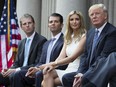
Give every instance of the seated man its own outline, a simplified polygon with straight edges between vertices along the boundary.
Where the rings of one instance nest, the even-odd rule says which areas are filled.
[[[9,85],[10,83],[10,78],[12,83],[12,78],[14,74],[21,70],[27,69],[32,66],[35,66],[38,62],[39,61],[42,50],[43,44],[47,41],[46,38],[40,35],[36,32],[35,31],[35,22],[33,17],[29,14],[25,14],[21,17],[20,22],[20,24],[22,29],[25,33],[26,34],[26,38],[20,41],[22,42],[19,43],[17,56],[15,62],[14,62],[12,67],[6,70],[2,70],[2,72],[0,74],[0,85]],[[27,40],[28,41],[29,41],[27,46],[26,43],[27,45]]]
[[[109,23],[108,20],[108,12],[104,4],[96,4],[92,6],[91,6],[88,12],[89,12],[89,16],[93,25],[94,25],[95,29],[90,29],[87,34],[86,38],[87,38],[86,42],[85,51],[81,58],[79,59],[81,59],[79,68],[77,72],[69,73],[64,75],[62,79],[65,87],[80,87],[81,84],[81,87],[107,87],[107,84],[109,84],[104,81],[108,79],[103,79],[106,74],[106,71],[110,71],[109,70],[111,69],[107,68],[108,67],[110,67],[110,63],[113,64],[111,63],[115,61],[113,61],[109,63],[107,57],[108,57],[110,53],[115,52],[116,52],[116,27]],[[99,77],[98,79],[99,75],[101,75],[100,78]],[[106,70],[104,70],[106,66]],[[105,71],[103,72],[102,72],[103,70]],[[112,86],[115,87],[116,87],[116,86]],[[111,59],[113,59],[112,57]],[[100,74],[101,73],[103,74]]]
[[[35,84],[36,86],[37,87],[41,87],[41,83],[43,78],[43,76],[42,72],[39,67],[42,66],[43,66],[52,61],[55,61],[57,57],[58,57],[63,45],[64,40],[63,38],[63,34],[61,33],[63,25],[63,18],[60,14],[56,13],[54,13],[50,15],[48,22],[48,27],[49,27],[52,34],[52,39],[46,42],[43,47],[41,56],[40,60],[36,66],[34,67],[29,68],[27,72],[27,70],[23,71],[21,71],[16,74],[15,75],[12,81],[12,87],[25,87],[25,85],[30,85],[28,86]],[[64,69],[67,67],[65,66],[62,66],[58,68],[62,69]],[[54,38],[56,39],[53,39]]]

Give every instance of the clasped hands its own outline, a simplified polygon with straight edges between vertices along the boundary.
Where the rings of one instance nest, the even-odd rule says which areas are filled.
[[[75,75],[75,78],[73,83],[73,87],[81,87],[81,83],[83,74],[81,73],[77,73],[79,74]]]
[[[1,73],[3,76],[3,77],[7,77],[16,71],[16,69],[3,69]]]

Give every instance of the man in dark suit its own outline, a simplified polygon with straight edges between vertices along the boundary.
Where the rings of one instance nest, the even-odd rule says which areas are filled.
[[[91,6],[88,12],[89,12],[89,16],[93,25],[94,25],[95,29],[91,29],[87,32],[86,41],[85,51],[80,59],[80,64],[79,68],[77,72],[70,73],[63,76],[62,80],[65,87],[72,87],[73,84],[73,87],[80,87],[81,84],[81,87],[106,87],[105,85],[100,86],[99,83],[100,80],[102,80],[102,74],[101,77],[98,81],[97,79],[98,82],[96,82],[97,74],[101,72],[102,70],[102,65],[104,65],[109,54],[115,51],[116,51],[116,27],[115,27],[111,24],[107,22],[108,20],[108,15],[106,7],[102,4],[96,4],[92,6]],[[98,31],[98,33],[95,32]],[[96,37],[98,38],[95,38]]]
[[[12,83],[12,87],[25,87],[25,85],[31,85],[35,84],[36,86],[37,87],[41,87],[41,83],[43,78],[43,76],[42,72],[39,67],[42,66],[43,66],[52,61],[55,61],[57,57],[58,57],[63,45],[64,40],[63,38],[63,34],[61,33],[63,25],[63,18],[60,14],[56,13],[54,13],[50,15],[48,22],[48,27],[49,27],[52,34],[52,38],[56,38],[55,39],[53,42],[53,46],[51,46],[50,45],[51,41],[52,40],[47,41],[44,45],[42,50],[41,59],[40,57],[40,62],[38,62],[38,64],[34,67],[29,68],[27,72],[27,70],[19,72],[20,73],[15,74],[15,76]],[[63,66],[58,68],[62,69],[64,69],[67,67],[65,66]],[[48,55],[51,48],[52,48],[52,50],[49,58],[49,55]],[[50,48],[48,47],[50,46]]]
[[[19,71],[24,70],[22,69],[27,69],[32,66],[35,66],[38,62],[39,61],[42,50],[43,45],[47,40],[46,38],[40,35],[36,32],[35,31],[35,22],[33,17],[29,14],[25,14],[21,17],[20,22],[20,24],[22,29],[25,33],[26,34],[26,38],[22,40],[21,41],[18,46],[18,51],[17,56],[15,62],[14,62],[12,67],[6,70],[2,70],[2,72],[0,74],[0,85],[9,85],[10,82],[9,79],[12,79],[13,75]],[[28,38],[29,40],[28,46],[26,49],[26,44]],[[27,52],[29,50],[29,51],[26,55],[26,50]],[[28,49],[29,47],[30,49]]]

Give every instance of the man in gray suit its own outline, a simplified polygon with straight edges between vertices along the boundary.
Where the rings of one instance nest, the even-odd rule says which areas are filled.
[[[57,57],[58,57],[63,45],[64,40],[63,37],[63,33],[61,33],[63,25],[63,18],[60,14],[56,13],[54,13],[50,15],[48,22],[48,27],[49,27],[52,34],[52,39],[55,38],[55,40],[53,42],[53,46],[51,46],[50,45],[50,44],[52,41],[51,39],[45,43],[43,47],[41,56],[40,61],[35,67],[32,67],[28,69],[28,73],[27,70],[19,72],[20,73],[15,74],[14,78],[12,82],[12,87],[25,87],[25,85],[30,85],[28,86],[35,84],[36,86],[37,87],[41,87],[41,84],[43,77],[42,71],[40,70],[39,66],[41,66],[48,63],[52,61],[55,61]],[[64,69],[67,67],[65,66],[62,66],[58,68],[62,69]],[[48,55],[51,48],[52,48],[52,50],[49,58],[49,55]],[[49,49],[49,45],[50,47]],[[26,75],[28,76],[25,76]]]
[[[47,41],[46,38],[40,35],[36,32],[35,31],[35,22],[33,17],[29,14],[25,14],[21,17],[20,21],[20,25],[22,29],[25,33],[26,34],[26,38],[25,38],[19,43],[17,56],[15,62],[14,62],[12,67],[6,70],[2,70],[2,72],[0,74],[0,85],[9,85],[10,81],[9,82],[10,78],[12,80],[13,75],[19,71],[26,69],[27,69],[32,66],[35,66],[39,61],[42,50],[43,44]],[[29,47],[26,47],[27,45],[26,46],[27,39],[29,39],[28,46]],[[28,49],[29,51],[27,54]]]
[[[89,12],[89,16],[91,20],[91,21],[95,28],[94,29],[90,29],[87,33],[86,40],[85,51],[83,55],[81,57],[80,64],[79,68],[77,72],[70,73],[63,76],[62,80],[65,87],[72,87],[73,84],[73,87],[103,87],[107,87],[107,84],[101,85],[101,82],[104,82],[105,79],[102,78],[104,78],[104,74],[100,74],[102,70],[103,71],[104,69],[104,73],[106,72],[108,68],[107,67],[105,72],[103,65],[104,66],[105,65],[110,66],[108,65],[107,64],[107,58],[109,55],[111,53],[115,51],[116,51],[116,27],[109,23],[108,20],[108,13],[106,8],[104,4],[96,4],[92,6],[91,6],[88,12]],[[97,37],[97,38],[94,37],[98,36]],[[98,31],[98,35],[97,33]],[[116,87],[115,85],[114,87]],[[100,75],[102,76],[99,76]],[[98,78],[99,77],[101,78]]]

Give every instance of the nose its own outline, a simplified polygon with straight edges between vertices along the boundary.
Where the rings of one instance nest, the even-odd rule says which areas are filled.
[[[73,23],[76,23],[78,21],[75,19],[74,18]]]
[[[74,23],[76,23],[76,20],[74,20]]]
[[[26,26],[29,26],[29,23],[26,23]]]

